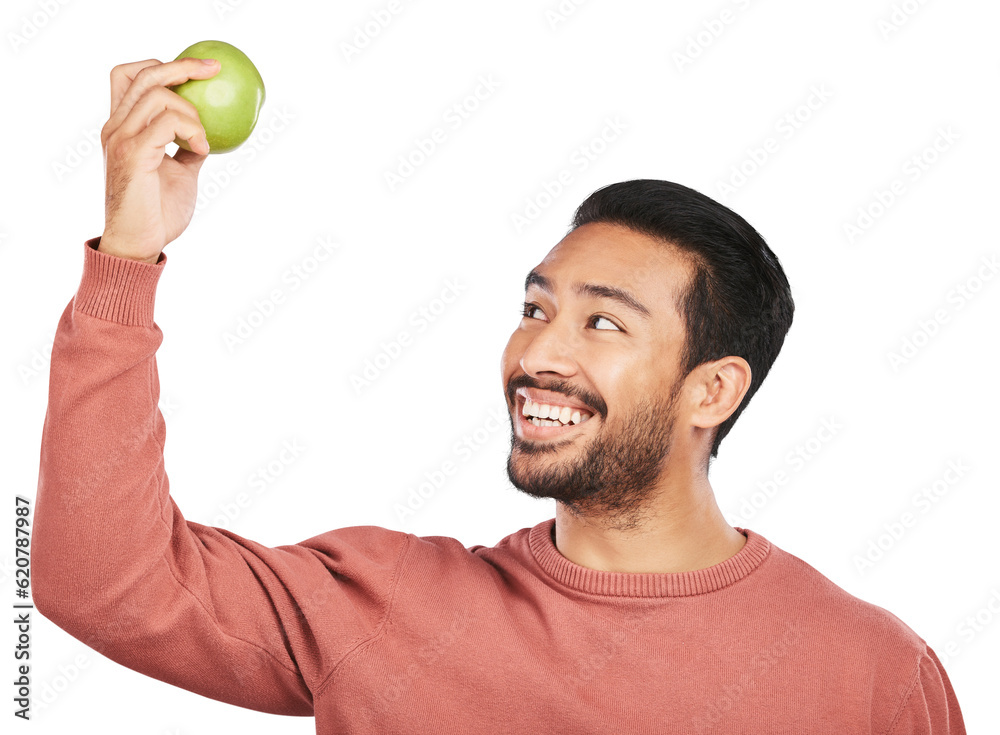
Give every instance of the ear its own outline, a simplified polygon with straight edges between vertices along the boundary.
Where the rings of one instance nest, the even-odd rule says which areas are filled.
[[[746,360],[737,356],[727,356],[716,361],[705,363],[695,368],[691,376],[697,399],[691,410],[690,417],[691,425],[702,428],[712,428],[724,422],[739,406],[750,385],[752,375],[750,367]]]

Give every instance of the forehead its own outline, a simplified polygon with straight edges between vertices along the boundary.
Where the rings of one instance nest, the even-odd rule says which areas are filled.
[[[675,246],[619,225],[604,223],[590,223],[577,228],[560,241],[534,269],[552,283],[556,292],[571,293],[576,284],[590,283],[626,289],[648,308],[656,318],[678,314],[677,306],[692,273],[692,262]]]

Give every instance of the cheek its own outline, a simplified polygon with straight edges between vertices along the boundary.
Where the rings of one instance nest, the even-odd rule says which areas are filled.
[[[608,407],[609,413],[620,413],[623,409],[627,412],[632,407],[643,401],[662,388],[657,377],[662,374],[663,368],[655,358],[639,355],[625,356],[618,353],[614,360],[603,359],[599,356],[588,365],[587,372]]]
[[[606,386],[608,391],[621,392],[628,392],[636,390],[642,390],[646,385],[651,375],[655,374],[656,367],[655,362],[635,354],[626,354],[619,350],[612,352],[606,352],[594,351],[589,357],[587,370],[596,384]]]
[[[503,360],[506,361],[510,359],[514,348],[517,341],[517,333],[515,330],[508,339],[503,351]]]

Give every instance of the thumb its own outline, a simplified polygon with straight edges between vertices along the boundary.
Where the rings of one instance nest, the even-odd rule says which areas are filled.
[[[208,158],[208,154],[199,154],[179,147],[173,156],[174,160],[187,168],[197,172]]]

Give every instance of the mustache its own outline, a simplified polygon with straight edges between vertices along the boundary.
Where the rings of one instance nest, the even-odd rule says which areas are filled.
[[[543,384],[528,374],[524,373],[509,380],[507,388],[507,395],[510,405],[516,405],[516,391],[523,387],[549,391],[571,397],[582,402],[603,418],[607,415],[607,407],[605,403],[600,397],[578,388],[564,380],[556,380]]]

